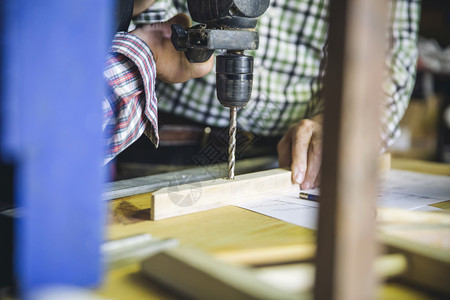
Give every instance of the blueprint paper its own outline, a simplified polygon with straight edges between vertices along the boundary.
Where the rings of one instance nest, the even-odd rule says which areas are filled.
[[[377,205],[380,207],[388,207],[412,210],[428,211],[441,210],[438,208],[430,207],[429,204],[439,203],[450,199],[450,176],[439,176],[407,171],[392,170],[380,180],[380,191],[377,198]],[[237,205],[242,208],[246,209],[288,222],[296,225],[315,230],[317,226],[319,203],[312,201],[299,199],[299,191],[280,195],[271,198],[261,199],[254,201]],[[321,192],[317,189],[301,191],[304,192],[317,195]]]

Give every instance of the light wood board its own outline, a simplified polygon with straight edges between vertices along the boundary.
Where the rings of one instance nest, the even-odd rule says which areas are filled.
[[[299,186],[291,183],[291,172],[284,169],[274,169],[270,170],[236,176],[235,180],[219,179],[168,187],[152,193],[151,212],[151,220],[158,220],[206,210],[220,207],[236,203],[242,203],[246,201],[268,197],[281,193],[293,191],[299,191]]]
[[[193,299],[222,299],[226,300],[231,299],[310,299],[309,295],[293,294],[289,293],[268,284],[258,279],[251,270],[243,267],[235,266],[221,262],[206,254],[197,250],[186,248],[176,248],[155,255],[149,258],[142,263],[142,272],[147,276],[156,281]]]

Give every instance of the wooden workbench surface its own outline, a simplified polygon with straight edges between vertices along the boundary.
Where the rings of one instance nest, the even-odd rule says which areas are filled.
[[[157,221],[147,221],[149,211],[135,212],[132,207],[122,207],[120,211],[116,209],[111,219],[111,223],[108,229],[108,238],[117,239],[141,233],[149,233],[158,238],[177,238],[181,245],[193,247],[212,254],[245,249],[255,249],[270,246],[302,245],[311,250],[315,247],[315,231],[303,228],[240,208],[232,206],[223,207],[198,213]],[[108,272],[102,287],[98,290],[98,294],[107,297],[117,299],[176,299],[173,295],[153,284],[139,273],[139,267],[136,263],[125,267]],[[450,165],[436,164],[404,159],[393,159],[392,164],[394,168],[444,175],[450,175]],[[430,299],[429,294],[396,284],[388,284],[380,290],[380,299]]]

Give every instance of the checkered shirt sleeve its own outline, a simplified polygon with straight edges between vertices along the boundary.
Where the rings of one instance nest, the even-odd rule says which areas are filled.
[[[107,55],[104,73],[104,77],[109,89],[103,101],[103,111],[104,115],[103,128],[106,138],[106,154],[104,162],[106,164],[140,137],[144,132],[157,147],[158,143],[157,100],[155,93],[156,68],[153,55],[149,47],[144,42],[134,35],[124,32],[120,32],[115,35],[110,52]]]
[[[254,72],[252,96],[247,106],[238,112],[238,123],[241,128],[263,136],[282,136],[290,126],[304,118],[310,118],[323,111],[322,84],[327,56],[328,8],[329,0],[271,0],[269,9],[259,20],[257,28],[259,35],[259,50],[246,52],[254,57]],[[399,135],[399,122],[405,111],[414,85],[417,55],[417,39],[420,10],[420,0],[389,0],[390,19],[388,31],[389,49],[386,61],[386,79],[383,85],[384,94],[381,135],[383,149],[391,145]],[[217,100],[215,89],[215,74],[212,72],[206,76],[180,84],[157,83],[157,93],[160,100],[159,109],[213,126],[226,127],[229,121],[229,112]],[[188,13],[186,0],[158,0],[150,10],[135,19],[136,23],[158,22],[167,20],[178,12]]]
[[[405,112],[408,105],[414,87],[418,54],[417,44],[420,14],[420,0],[395,0],[389,1],[390,10],[388,32],[389,50],[386,59],[386,68],[387,72],[383,88],[385,95],[382,100],[383,109],[381,119],[382,126],[381,131],[382,149],[385,150],[391,146],[400,135],[399,123]]]

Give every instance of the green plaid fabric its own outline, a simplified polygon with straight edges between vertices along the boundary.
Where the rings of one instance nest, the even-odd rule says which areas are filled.
[[[246,52],[254,57],[254,77],[252,97],[247,106],[238,112],[238,124],[243,129],[262,136],[282,136],[291,125],[304,118],[309,118],[323,111],[323,102],[320,95],[326,55],[328,16],[328,0],[272,0],[269,9],[260,19],[257,29],[260,36],[259,50]],[[420,8],[420,0],[391,0],[390,5],[390,21],[387,35],[389,40],[389,52],[386,59],[387,73],[384,89],[385,93],[384,103],[382,138],[385,147],[390,145],[399,134],[398,124],[407,106],[414,84],[416,60],[418,55],[416,46]],[[173,85],[158,82],[157,90],[159,110],[173,113],[211,126],[226,127],[229,123],[229,110],[221,106],[216,97],[215,84],[215,71],[204,77]],[[159,0],[146,12],[134,19],[136,25],[167,20],[179,12],[188,13],[186,0]]]

